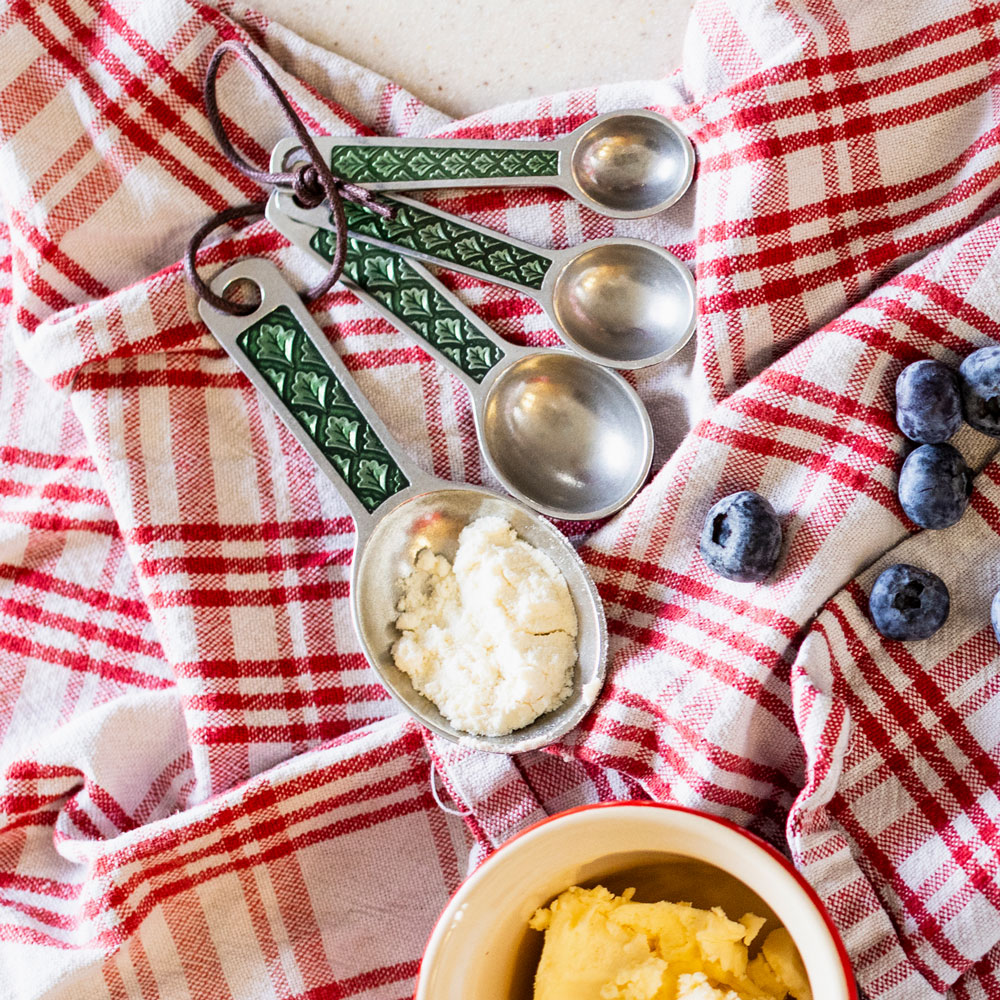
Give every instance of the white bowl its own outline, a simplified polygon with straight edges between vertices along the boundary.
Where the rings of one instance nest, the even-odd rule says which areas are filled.
[[[805,965],[815,1000],[858,1000],[846,952],[816,893],[786,859],[767,844],[730,823],[693,810],[654,803],[604,803],[571,810],[539,822],[504,844],[459,887],[433,929],[422,962],[414,1000],[531,1000],[533,977],[544,936],[526,926],[531,914],[569,886],[602,884],[618,893],[635,885],[637,901],[683,900],[705,908],[719,904],[733,920],[750,910],[769,919],[757,941],[779,923],[789,929]]]

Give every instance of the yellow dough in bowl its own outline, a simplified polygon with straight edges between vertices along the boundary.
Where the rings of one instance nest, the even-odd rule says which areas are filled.
[[[575,886],[561,893],[549,906],[536,911],[528,925],[545,933],[544,946],[535,979],[534,1000],[781,1000],[789,994],[799,1000],[812,1000],[803,964],[788,932],[781,928],[769,933],[758,955],[750,961],[747,949],[766,921],[750,913],[733,922],[719,907],[704,911],[682,902],[632,903],[633,888],[620,897],[599,886],[591,890]]]

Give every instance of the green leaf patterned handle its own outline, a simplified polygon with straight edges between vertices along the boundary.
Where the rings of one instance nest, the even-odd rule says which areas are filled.
[[[488,373],[504,356],[502,349],[490,340],[400,255],[352,237],[348,241],[348,250],[344,273],[358,288],[380,304],[430,346],[446,357],[476,383],[481,383]],[[310,241],[311,248],[327,261],[333,259],[334,235],[330,230],[316,229]]]
[[[409,481],[360,410],[352,401],[340,380],[313,344],[303,327],[287,306],[281,304],[238,335],[235,343],[280,399],[286,409],[368,512],[372,512],[389,498],[409,485]]]
[[[559,171],[559,152],[555,150],[450,146],[381,145],[336,145],[330,151],[331,172],[344,179],[358,183],[387,183],[466,180],[556,176]]]
[[[551,258],[477,228],[470,227],[409,202],[394,201],[395,216],[388,219],[356,203],[345,201],[344,206],[349,230],[358,234],[390,243],[447,266],[453,265],[463,270],[517,284],[529,289],[540,290],[551,263]]]

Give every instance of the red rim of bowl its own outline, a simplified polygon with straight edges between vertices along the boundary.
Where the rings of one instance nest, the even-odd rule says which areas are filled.
[[[414,998],[419,991],[420,979],[427,950],[452,902],[471,877],[509,845],[529,833],[551,822],[573,814],[591,810],[633,806],[662,809],[689,814],[708,820],[742,835],[764,851],[790,874],[803,890],[815,907],[829,931],[845,974],[849,1000],[860,1000],[848,955],[839,933],[820,897],[811,885],[786,857],[764,840],[729,820],[693,808],[667,803],[633,800],[623,800],[587,804],[568,809],[545,818],[523,829],[505,841],[478,866],[465,877],[450,897],[434,925],[425,944],[414,988]]]

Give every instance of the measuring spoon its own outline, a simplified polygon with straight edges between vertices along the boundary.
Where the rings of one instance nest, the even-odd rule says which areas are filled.
[[[248,316],[228,316],[199,301],[199,312],[206,325],[342,496],[354,519],[357,533],[351,570],[350,601],[352,620],[367,659],[386,688],[424,725],[449,740],[490,752],[517,753],[554,742],[579,722],[593,704],[604,680],[608,637],[603,609],[594,584],[576,552],[560,532],[521,503],[483,488],[448,482],[424,473],[402,453],[307,310],[273,264],[261,259],[245,259],[224,269],[211,280],[212,291],[224,296],[241,287],[259,295],[259,304]],[[453,561],[461,528],[481,516],[501,516],[523,540],[548,554],[566,579],[578,618],[577,659],[572,696],[561,706],[522,729],[503,737],[472,736],[455,729],[428,699],[416,692],[409,678],[392,662],[391,647],[400,634],[395,627],[400,579],[412,565],[415,554],[426,548]]]
[[[412,139],[395,137],[313,137],[335,175],[373,190],[399,191],[462,187],[557,187],[604,216],[627,219],[651,216],[674,204],[690,186],[696,157],[690,140],[674,122],[657,113],[644,110],[624,110],[598,115],[567,135],[551,140]],[[280,145],[283,156],[300,147],[296,139],[289,139]]]
[[[618,374],[566,351],[523,347],[507,343],[417,262],[352,235],[342,279],[353,292],[402,332],[418,338],[424,348],[463,382],[470,396],[479,446],[488,466],[510,493],[546,515],[571,520],[588,520],[611,514],[630,500],[645,481],[652,460],[653,434],[647,411],[633,388]],[[271,224],[297,246],[328,265],[334,250],[333,233],[290,218],[281,206],[291,200],[274,191],[267,204],[266,215]]]
[[[638,369],[670,358],[688,342],[696,326],[695,285],[689,269],[671,253],[647,241],[623,238],[597,240],[562,250],[547,250],[516,239],[405,197],[383,198],[397,210],[390,220],[349,201],[344,204],[350,231],[365,240],[412,257],[516,289],[538,300],[561,338],[578,353],[596,363],[622,369]],[[291,218],[318,228],[332,229],[328,207],[302,208],[291,193],[278,191],[275,204]]]

